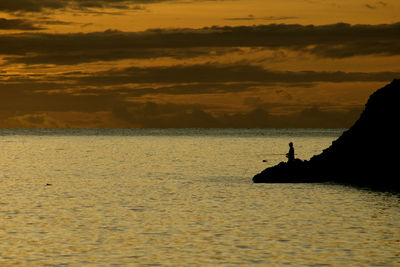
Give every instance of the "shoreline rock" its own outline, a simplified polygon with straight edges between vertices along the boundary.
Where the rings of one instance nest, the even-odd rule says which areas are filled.
[[[383,187],[392,189],[396,191],[400,191],[399,165],[400,147],[398,139],[400,119],[400,79],[395,79],[389,84],[373,93],[366,104],[363,112],[353,126],[346,131],[326,149],[322,153],[304,161],[297,159],[292,163],[282,162],[275,166],[266,169],[253,177],[253,183],[300,183],[323,182],[334,182],[372,187]]]

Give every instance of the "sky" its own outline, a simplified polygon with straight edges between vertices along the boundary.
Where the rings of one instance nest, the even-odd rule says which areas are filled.
[[[111,128],[230,127],[234,128],[297,127],[345,128],[351,126],[361,113],[370,94],[400,76],[400,1],[396,0],[284,0],[280,1],[258,0],[20,0],[0,1],[0,128]]]

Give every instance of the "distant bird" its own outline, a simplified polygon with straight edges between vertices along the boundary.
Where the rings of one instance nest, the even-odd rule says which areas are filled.
[[[52,186],[52,184],[48,183],[47,182],[46,186]]]

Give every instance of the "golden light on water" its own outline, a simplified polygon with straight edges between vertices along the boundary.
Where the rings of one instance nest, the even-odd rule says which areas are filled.
[[[295,142],[297,157],[306,159],[329,145],[342,131],[336,130],[228,130],[224,132],[220,130],[144,130],[140,131],[118,130],[113,131],[101,130],[62,131],[2,130],[0,165],[2,179],[0,201],[0,266],[75,265],[143,265],[147,264],[170,265],[281,265],[287,263],[295,265],[325,264],[338,265],[353,265],[396,264],[398,260],[399,220],[399,198],[395,195],[330,184],[260,184],[256,186],[251,182],[251,176],[267,165],[273,165],[281,161],[289,140]],[[267,157],[267,163],[260,162]]]

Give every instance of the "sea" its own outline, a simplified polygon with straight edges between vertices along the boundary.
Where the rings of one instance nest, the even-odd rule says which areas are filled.
[[[289,142],[293,142],[297,158],[308,159],[329,146],[346,129],[0,129],[0,266],[400,266],[400,197],[398,193],[331,183],[297,184],[253,184],[252,177],[266,168],[285,160]]]

